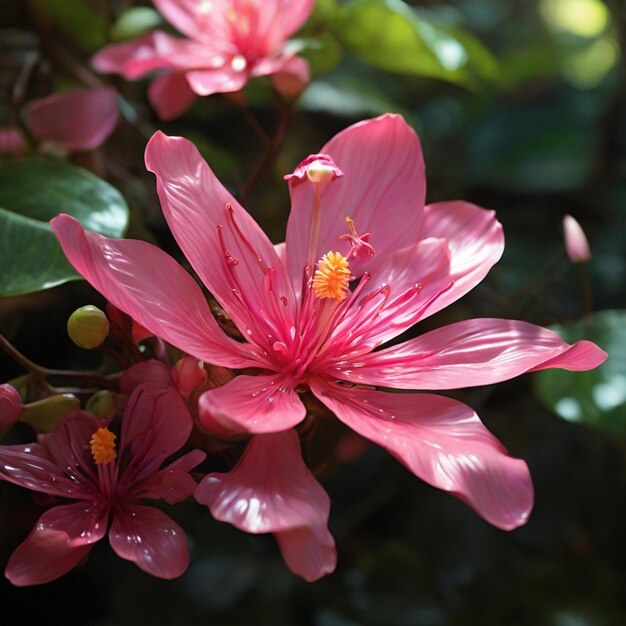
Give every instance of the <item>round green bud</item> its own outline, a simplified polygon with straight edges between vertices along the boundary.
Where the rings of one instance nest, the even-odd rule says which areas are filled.
[[[111,418],[116,414],[119,403],[120,405],[119,395],[112,391],[106,390],[99,390],[90,397],[86,404],[85,409],[100,418],[105,419]]]
[[[78,346],[85,349],[91,349],[99,347],[102,344],[109,332],[109,322],[104,312],[92,305],[86,305],[76,310],[68,319],[67,328],[68,334],[71,340]]]

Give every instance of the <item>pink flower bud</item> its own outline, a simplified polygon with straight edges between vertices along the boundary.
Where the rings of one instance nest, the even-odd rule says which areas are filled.
[[[0,427],[12,426],[18,419],[24,410],[24,406],[20,395],[14,387],[8,384],[2,384],[0,387]]]
[[[591,260],[591,254],[586,236],[580,224],[570,215],[565,215],[563,219],[563,225],[566,251],[569,258],[572,263],[582,263]]]

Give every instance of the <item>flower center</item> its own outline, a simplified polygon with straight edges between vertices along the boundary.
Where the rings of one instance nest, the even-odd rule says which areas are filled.
[[[114,460],[117,456],[115,446],[116,435],[105,427],[101,427],[93,434],[90,440],[91,452],[94,459],[95,463],[99,465],[103,464],[107,464]]]
[[[329,251],[317,262],[317,269],[314,275],[312,283],[312,290],[317,297],[322,299],[327,298],[335,299],[340,302],[344,300],[348,291],[348,285],[350,277],[349,263],[341,253]]]

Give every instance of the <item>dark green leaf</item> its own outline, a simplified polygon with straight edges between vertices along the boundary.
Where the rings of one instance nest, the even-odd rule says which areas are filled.
[[[34,159],[8,164],[0,169],[0,285],[0,296],[17,295],[48,288],[79,277],[66,260],[48,224],[49,220],[59,213],[67,213],[79,219],[86,228],[108,236],[119,237],[124,233],[128,222],[128,210],[125,200],[115,188],[84,169],[72,166],[63,162]]]
[[[571,372],[558,369],[541,371],[535,375],[535,389],[539,399],[562,418],[571,421],[598,427],[610,432],[626,434],[626,311],[620,310],[597,312],[590,321],[559,325],[552,328],[569,343],[583,338],[595,342],[609,354],[609,358],[602,366],[587,372]]]

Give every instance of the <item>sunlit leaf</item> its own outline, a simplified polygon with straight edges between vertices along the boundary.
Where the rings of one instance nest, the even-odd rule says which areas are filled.
[[[59,213],[67,213],[79,219],[86,228],[109,236],[118,237],[124,233],[128,222],[128,208],[121,194],[109,184],[83,169],[58,161],[32,159],[5,165],[0,170],[0,269],[0,296],[18,295],[52,287],[67,281],[80,278],[66,260],[48,224],[49,220]]]
[[[593,426],[615,433],[626,434],[626,310],[614,310],[596,313],[590,321],[559,325],[552,328],[562,337],[569,342],[581,339],[587,339],[595,342],[609,354],[607,361],[600,367],[587,372],[572,372],[556,369],[543,371],[535,374],[535,391],[540,400],[561,417],[567,420]]]
[[[116,41],[122,41],[134,38],[161,25],[163,21],[159,13],[150,7],[132,7],[122,13],[116,21],[111,30],[111,36]]]
[[[401,0],[351,0],[341,11],[340,28],[335,29],[342,42],[364,62],[387,71],[442,79],[453,82],[472,84],[478,79],[491,79],[497,75],[498,67],[494,56],[472,35],[459,29],[440,26],[416,12]]]

